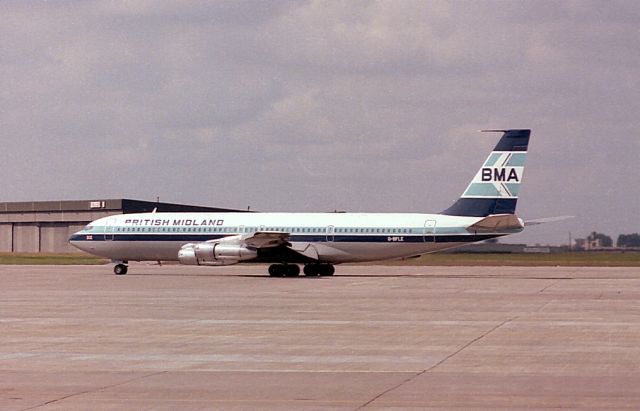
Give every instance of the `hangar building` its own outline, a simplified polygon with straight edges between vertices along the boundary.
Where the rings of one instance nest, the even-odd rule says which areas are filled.
[[[93,220],[110,215],[145,212],[151,212],[155,208],[159,212],[236,212],[244,210],[227,209],[125,199],[107,199],[105,200],[47,201],[33,202],[0,202],[0,252],[9,253],[71,253],[79,251],[67,243],[69,236],[80,229]]]

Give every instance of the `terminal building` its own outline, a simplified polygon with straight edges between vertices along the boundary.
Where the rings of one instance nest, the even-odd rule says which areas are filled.
[[[73,253],[79,251],[66,242],[70,235],[78,231],[90,222],[99,218],[116,214],[151,212],[155,209],[159,212],[234,212],[245,211],[228,209],[126,199],[105,199],[98,200],[54,201],[26,202],[0,202],[0,252],[7,253]]]

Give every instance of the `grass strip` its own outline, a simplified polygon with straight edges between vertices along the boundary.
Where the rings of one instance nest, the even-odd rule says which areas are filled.
[[[563,253],[441,253],[427,254],[420,257],[410,259],[367,263],[363,265],[432,266],[543,266],[608,267],[640,267],[640,252],[567,252]],[[0,253],[0,265],[98,265],[110,263],[108,259],[82,254],[51,254],[29,253]]]
[[[624,267],[640,267],[640,252],[566,252],[562,253],[445,253],[427,254],[416,258],[386,262],[382,264],[395,265],[428,266],[547,266]]]
[[[30,253],[0,253],[0,265],[99,265],[109,263],[108,259],[92,256],[85,254],[52,254]]]

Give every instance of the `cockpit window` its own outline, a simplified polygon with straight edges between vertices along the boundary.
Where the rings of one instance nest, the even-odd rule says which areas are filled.
[[[90,231],[94,228],[93,227],[92,225],[88,225],[84,227],[82,231]]]

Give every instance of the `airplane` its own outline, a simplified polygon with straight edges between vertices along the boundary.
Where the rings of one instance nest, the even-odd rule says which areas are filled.
[[[157,212],[115,215],[95,220],[69,238],[70,244],[85,252],[110,259],[115,263],[114,274],[127,274],[129,261],[176,261],[184,265],[223,266],[241,263],[270,263],[268,274],[274,277],[292,277],[300,275],[300,264],[306,276],[332,276],[337,264],[408,258],[520,232],[527,224],[515,214],[531,130],[527,129],[481,130],[502,133],[501,138],[459,198],[448,208],[438,214],[404,213],[312,213],[229,212],[217,213]],[[544,221],[531,221],[536,224]]]

